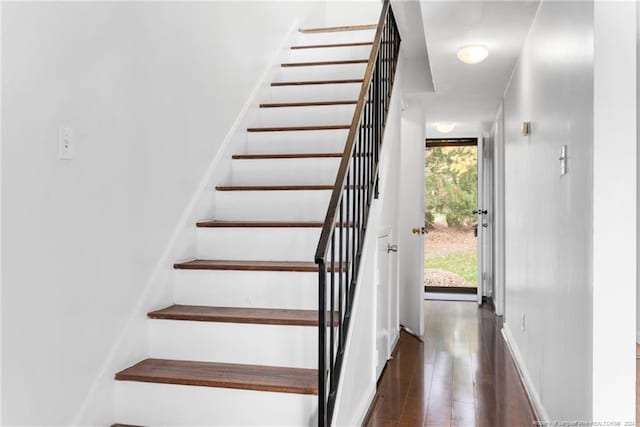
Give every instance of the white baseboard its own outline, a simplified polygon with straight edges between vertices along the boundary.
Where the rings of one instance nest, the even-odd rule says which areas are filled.
[[[433,292],[424,292],[424,300],[432,300],[455,301],[472,301],[476,302],[478,298],[476,294],[453,293]]]
[[[537,421],[544,423],[549,423],[549,417],[536,390],[530,375],[524,363],[524,361],[511,332],[508,325],[504,322],[502,330],[502,335],[514,361],[517,370],[533,408]]]

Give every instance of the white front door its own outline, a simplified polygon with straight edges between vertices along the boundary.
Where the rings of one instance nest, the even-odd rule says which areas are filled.
[[[401,128],[401,153],[400,192],[399,196],[400,206],[398,227],[399,263],[399,319],[401,324],[414,332],[417,336],[422,336],[424,327],[423,322],[424,256],[424,237],[420,232],[424,225],[425,157],[425,128],[424,115],[420,108],[411,106],[402,111]]]

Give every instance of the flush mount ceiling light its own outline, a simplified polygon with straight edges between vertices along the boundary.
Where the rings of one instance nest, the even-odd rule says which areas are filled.
[[[455,124],[450,122],[438,122],[440,123],[436,123],[436,129],[441,133],[448,133],[452,132],[455,127]]]
[[[458,49],[457,56],[459,60],[467,64],[476,64],[481,62],[487,58],[489,53],[487,47],[482,45],[468,45]]]

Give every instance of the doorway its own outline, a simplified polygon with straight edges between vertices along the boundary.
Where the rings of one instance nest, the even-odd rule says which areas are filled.
[[[450,139],[427,139],[425,153],[425,174],[424,263],[424,283],[425,299],[469,300],[474,301],[478,299],[479,267],[479,237],[482,233],[484,212],[478,208],[480,188],[478,179],[480,166],[478,160],[479,145],[477,138],[452,138]]]

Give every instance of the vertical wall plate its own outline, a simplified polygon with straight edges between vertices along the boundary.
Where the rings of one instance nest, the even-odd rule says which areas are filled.
[[[522,122],[520,131],[522,136],[528,136],[530,132],[530,122],[526,121],[524,122]]]
[[[561,148],[559,160],[560,160],[560,174],[561,176],[566,175],[567,171],[567,145],[562,145]]]
[[[63,160],[72,160],[74,152],[73,141],[73,130],[69,127],[61,127],[59,137],[59,158]]]

